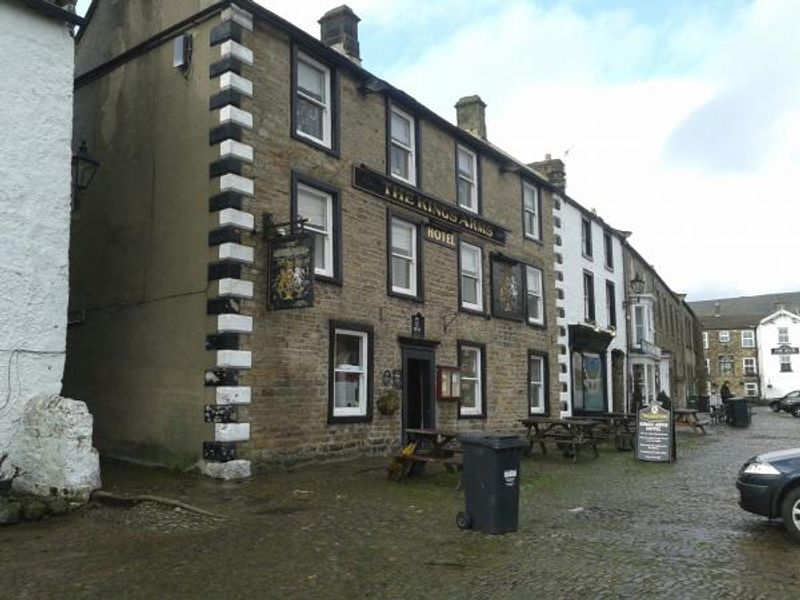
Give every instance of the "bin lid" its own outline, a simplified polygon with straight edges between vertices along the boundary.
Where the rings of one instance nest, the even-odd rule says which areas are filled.
[[[462,444],[471,445],[477,445],[487,447],[494,449],[504,449],[523,448],[529,445],[517,435],[513,434],[509,434],[486,432],[471,432],[459,435],[459,440]]]

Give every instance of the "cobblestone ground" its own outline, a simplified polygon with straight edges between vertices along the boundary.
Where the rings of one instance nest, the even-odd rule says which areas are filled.
[[[599,458],[585,457],[576,466],[559,455],[535,456],[524,459],[519,532],[499,537],[457,530],[453,518],[463,505],[463,494],[455,490],[457,476],[433,469],[423,477],[398,484],[385,481],[385,461],[365,460],[261,476],[247,483],[218,483],[191,476],[110,464],[103,470],[107,490],[129,493],[152,493],[178,499],[233,517],[222,523],[191,513],[146,503],[135,508],[88,507],[67,517],[0,529],[0,598],[66,598],[487,598],[496,599],[607,598],[800,599],[800,546],[793,543],[780,525],[739,510],[734,480],[742,462],[756,453],[800,445],[800,419],[759,410],[747,431],[715,426],[707,437],[679,431],[679,461],[674,466],[635,463],[631,454],[604,448]]]

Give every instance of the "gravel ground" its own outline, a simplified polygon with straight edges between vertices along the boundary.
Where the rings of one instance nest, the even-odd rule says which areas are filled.
[[[800,445],[800,420],[759,409],[749,430],[735,430],[719,424],[705,437],[686,430],[678,434],[679,461],[673,465],[635,463],[631,454],[604,447],[598,459],[587,455],[574,465],[557,454],[523,459],[519,532],[498,537],[457,530],[453,517],[463,506],[463,493],[456,490],[457,476],[432,467],[424,477],[395,483],[385,480],[384,460],[362,460],[261,476],[244,483],[214,482],[200,477],[110,463],[104,465],[105,488],[114,492],[160,494],[231,517],[224,522],[181,510],[147,503],[131,509],[91,505],[68,516],[0,529],[0,597],[17,599],[64,598],[344,598],[553,599],[557,598],[800,599],[800,546],[792,542],[780,525],[744,512],[737,506],[736,473],[745,459],[759,452]]]

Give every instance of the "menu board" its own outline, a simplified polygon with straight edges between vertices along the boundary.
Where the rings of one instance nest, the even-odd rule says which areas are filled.
[[[671,462],[674,458],[674,432],[672,420],[672,413],[656,402],[644,407],[638,412],[637,421],[636,444],[636,458],[641,461],[656,462]]]

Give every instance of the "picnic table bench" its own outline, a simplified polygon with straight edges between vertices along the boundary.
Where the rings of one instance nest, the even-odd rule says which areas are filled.
[[[600,422],[601,424],[592,434],[596,439],[604,441],[613,441],[617,450],[623,451],[632,449],[634,440],[636,435],[636,413],[616,413],[612,412],[598,415],[593,415],[591,418]]]
[[[676,424],[684,425],[690,427],[695,431],[699,431],[703,434],[707,434],[705,427],[711,424],[711,420],[702,419],[699,415],[700,410],[688,408],[673,408],[674,419]]]
[[[461,469],[463,465],[462,451],[456,440],[460,432],[434,429],[407,429],[406,434],[409,442],[400,453],[394,455],[388,469],[389,478],[398,481],[415,474],[419,474],[424,465],[431,464],[442,464],[449,473]]]
[[[530,452],[537,443],[543,454],[547,453],[546,444],[554,444],[563,452],[565,457],[571,457],[575,463],[582,448],[589,447],[593,449],[595,457],[599,456],[597,448],[597,438],[593,435],[595,428],[602,424],[598,420],[574,417],[559,419],[547,417],[530,417],[519,420],[526,429],[526,438],[529,444]]]

